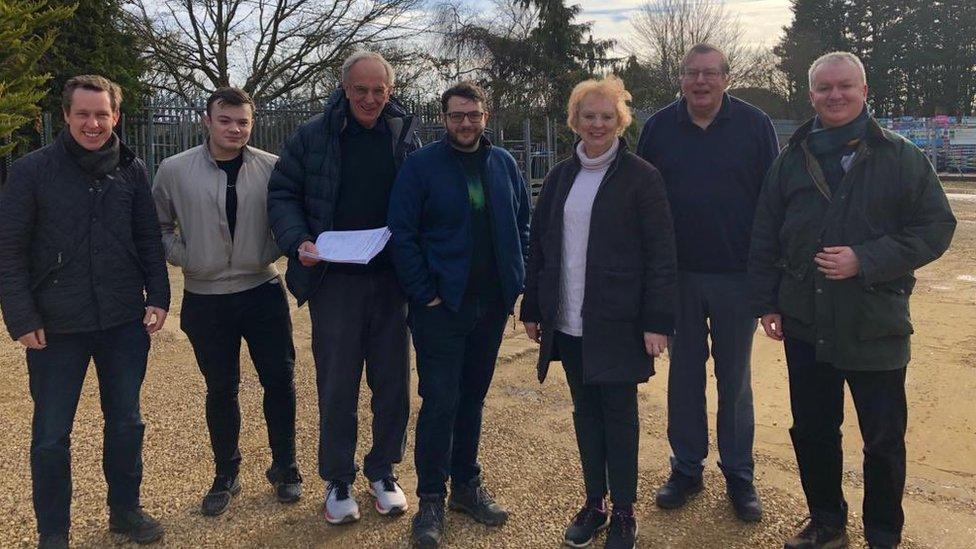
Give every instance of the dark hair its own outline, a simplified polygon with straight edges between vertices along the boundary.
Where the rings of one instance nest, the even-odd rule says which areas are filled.
[[[487,96],[483,89],[472,81],[461,81],[444,91],[441,98],[442,113],[446,113],[448,108],[448,102],[451,97],[460,97],[475,101],[480,102],[483,108],[487,111]]]
[[[221,87],[214,91],[208,99],[206,105],[206,112],[208,116],[211,115],[212,107],[217,102],[231,106],[250,105],[253,117],[256,108],[254,102],[247,92],[235,87]]]
[[[110,103],[113,111],[118,112],[122,98],[122,92],[120,87],[109,79],[99,75],[79,75],[71,78],[64,85],[62,96],[62,108],[66,111],[70,111],[74,91],[79,88],[99,92],[105,92],[109,93]]]
[[[680,68],[683,74],[692,57],[696,55],[702,55],[715,52],[719,54],[721,58],[721,71],[726,75],[730,73],[730,64],[727,56],[719,47],[706,43],[695,44],[683,57]]]

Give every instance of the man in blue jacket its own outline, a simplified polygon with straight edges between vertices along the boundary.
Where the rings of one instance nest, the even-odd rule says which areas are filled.
[[[372,447],[362,462],[378,512],[384,515],[400,515],[406,510],[406,500],[392,469],[403,457],[409,408],[409,348],[405,302],[389,256],[385,249],[366,265],[327,263],[316,259],[315,237],[324,231],[375,229],[385,227],[390,193],[395,176],[407,154],[417,147],[413,119],[391,96],[394,80],[393,68],[381,55],[363,50],[351,55],[342,66],[342,86],[329,99],[325,112],[305,123],[287,142],[269,180],[268,217],[279,248],[289,257],[285,281],[300,305],[308,301],[312,326],[312,348],[316,369],[320,419],[319,474],[328,484],[323,516],[329,523],[338,524],[359,520],[360,512],[351,488],[357,472],[355,461],[358,399],[364,361],[367,382],[372,392]]]
[[[416,351],[419,392],[423,400],[417,424],[415,452],[420,508],[413,520],[412,542],[421,547],[436,547],[442,533],[447,477],[452,483],[449,506],[486,525],[501,525],[509,515],[483,488],[477,459],[484,399],[491,381],[506,321],[524,284],[524,255],[527,250],[530,204],[524,181],[512,156],[483,137],[488,116],[484,91],[472,83],[462,82],[445,91],[440,99],[447,136],[408,157],[397,177],[391,197],[388,224],[393,234],[391,249],[397,273],[409,299],[409,319]]]

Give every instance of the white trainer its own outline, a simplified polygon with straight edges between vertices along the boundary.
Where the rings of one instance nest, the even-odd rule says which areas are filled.
[[[359,508],[349,485],[341,481],[331,481],[328,485],[326,498],[324,508],[324,515],[326,520],[332,524],[341,524],[358,521],[360,518]]]
[[[394,478],[390,477],[370,483],[369,492],[376,498],[375,505],[376,510],[382,515],[396,516],[404,513],[408,507],[405,495],[400,487]]]

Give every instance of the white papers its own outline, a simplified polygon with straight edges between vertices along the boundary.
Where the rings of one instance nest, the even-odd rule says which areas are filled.
[[[378,229],[346,231],[327,231],[320,234],[317,238],[315,243],[317,254],[300,251],[300,255],[336,263],[366,264],[381,251],[382,251],[392,234],[386,226]]]

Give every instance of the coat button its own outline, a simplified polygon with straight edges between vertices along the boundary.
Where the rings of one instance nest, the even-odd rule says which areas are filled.
[[[818,342],[818,344],[822,345],[826,342],[822,339],[819,339]]]
[[[822,294],[823,292],[822,288],[817,288],[816,291],[817,294]]]

